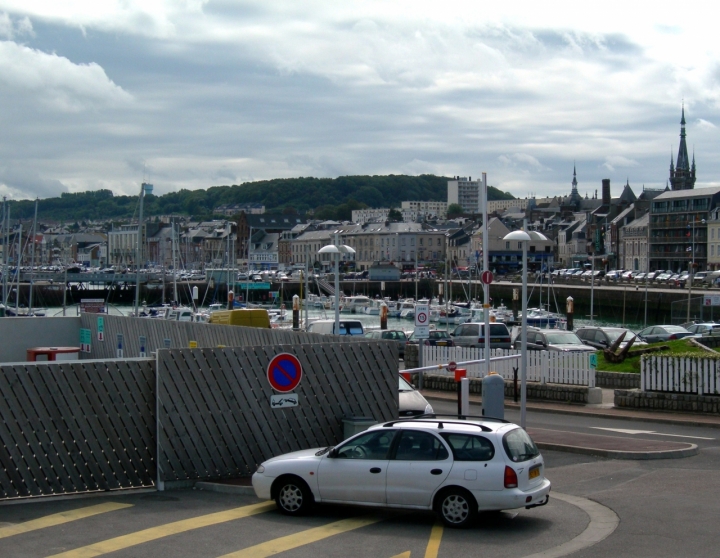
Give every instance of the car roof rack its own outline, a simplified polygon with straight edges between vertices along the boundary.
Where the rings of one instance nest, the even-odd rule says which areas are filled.
[[[469,415],[451,415],[431,413],[405,419],[400,419],[387,422],[383,424],[383,427],[390,427],[400,423],[431,422],[438,422],[438,429],[443,429],[445,424],[454,424],[477,427],[484,432],[489,432],[493,430],[487,426],[480,424],[472,424],[465,421],[469,419],[483,421],[487,421],[498,422],[506,424],[511,424],[507,420],[490,417],[486,417]]]

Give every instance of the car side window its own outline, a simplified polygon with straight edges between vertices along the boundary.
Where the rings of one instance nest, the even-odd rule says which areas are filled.
[[[491,441],[486,438],[480,436],[467,434],[443,433],[441,435],[451,447],[455,461],[491,461],[495,454],[495,449]]]
[[[586,330],[581,330],[583,329],[576,331],[577,336],[581,339],[584,340],[588,339],[588,331]]]
[[[340,446],[337,452],[337,458],[348,459],[387,459],[391,444],[396,432],[395,430],[369,432],[359,436]]]
[[[467,327],[463,325],[459,325],[453,332],[455,336],[459,336],[466,335],[465,330],[466,332]]]
[[[599,343],[607,342],[604,332],[598,329],[595,333],[595,338],[594,340]]]
[[[408,430],[402,430],[395,454],[394,460],[431,461],[444,460],[449,457],[447,450],[440,440],[432,434],[427,432]]]

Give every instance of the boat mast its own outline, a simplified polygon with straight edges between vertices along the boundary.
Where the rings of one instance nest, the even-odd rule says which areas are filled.
[[[32,236],[31,255],[30,284],[28,315],[32,315],[33,307],[34,274],[35,260],[35,250],[36,236],[37,224],[38,202],[38,198],[36,198],[34,212],[34,216]]]
[[[18,233],[17,251],[16,276],[16,294],[15,315],[19,317],[19,308],[20,286],[20,270],[22,255],[22,224],[19,224]]]
[[[176,251],[176,247],[175,226],[174,219],[171,222],[172,227],[171,238],[172,253],[173,267],[173,287],[174,289],[173,294],[175,303],[179,304],[178,294],[177,287],[177,272]]]
[[[7,198],[3,196],[3,218],[1,232],[3,236],[3,251],[2,274],[2,282],[3,292],[2,296],[3,316],[5,315],[6,303],[7,279],[7,258],[8,246],[5,234],[7,204]]]

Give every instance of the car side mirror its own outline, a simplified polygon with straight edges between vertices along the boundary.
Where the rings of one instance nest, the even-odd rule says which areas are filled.
[[[328,458],[336,458],[338,454],[338,452],[337,448],[334,448],[328,452]]]

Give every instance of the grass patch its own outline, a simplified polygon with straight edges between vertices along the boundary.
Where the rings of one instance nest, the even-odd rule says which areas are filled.
[[[647,346],[661,345],[665,345],[669,346],[669,350],[652,353],[654,355],[687,355],[691,354],[700,356],[711,354],[691,344],[688,339],[681,339],[661,343],[651,344]],[[640,356],[628,358],[622,363],[616,364],[607,362],[604,357],[602,351],[597,351],[598,363],[597,370],[602,371],[636,373],[640,373]]]

